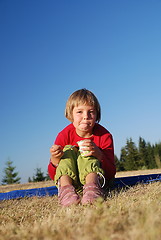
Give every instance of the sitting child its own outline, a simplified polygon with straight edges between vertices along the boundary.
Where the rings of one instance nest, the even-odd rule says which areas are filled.
[[[69,98],[66,104],[65,115],[66,117],[71,123],[60,132],[56,138],[54,145],[50,149],[51,158],[48,166],[48,170],[50,178],[53,179],[58,187],[58,193],[59,203],[63,206],[69,206],[73,204],[77,204],[81,202],[83,205],[88,203],[92,204],[98,198],[103,198],[103,190],[108,184],[110,180],[114,178],[116,171],[114,160],[114,152],[112,135],[102,126],[98,123],[101,117],[101,112],[100,105],[95,95],[90,91],[86,89],[81,89],[74,92]],[[83,195],[82,200],[78,193],[83,187]]]

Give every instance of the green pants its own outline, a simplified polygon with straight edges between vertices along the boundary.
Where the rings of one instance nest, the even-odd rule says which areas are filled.
[[[64,153],[63,157],[62,157],[56,170],[56,174],[54,179],[56,186],[61,176],[68,175],[73,181],[73,185],[77,188],[85,184],[85,179],[88,174],[93,172],[98,173],[100,173],[104,175],[104,171],[101,169],[100,165],[100,161],[96,158],[92,156],[90,156],[86,157],[81,155],[79,151],[75,146],[74,148],[70,145],[68,145],[63,148]]]

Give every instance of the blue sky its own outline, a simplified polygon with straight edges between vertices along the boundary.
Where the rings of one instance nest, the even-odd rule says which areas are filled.
[[[139,136],[152,143],[161,141],[161,111],[160,107],[161,99],[161,0],[139,0],[116,0],[112,1],[106,0],[77,0],[0,0],[0,110],[1,114],[0,121],[0,182],[3,175],[3,170],[8,159],[12,160],[23,182],[27,182],[29,176],[32,177],[37,167],[41,168],[46,174],[49,157],[49,150],[58,132],[64,128],[69,122],[64,116],[65,103],[70,94],[79,88],[86,88],[94,92],[100,102],[102,109],[102,119],[100,123],[108,129],[113,135],[115,147],[115,153],[119,158],[121,147],[126,145],[126,139],[131,137],[137,145]]]

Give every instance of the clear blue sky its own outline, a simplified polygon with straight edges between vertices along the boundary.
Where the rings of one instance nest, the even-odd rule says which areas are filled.
[[[61,130],[69,123],[64,116],[65,103],[70,94],[77,89],[86,88],[92,91],[98,98],[102,107],[102,119],[100,123],[106,127],[113,135],[115,146],[115,153],[119,158],[121,147],[126,145],[126,139],[131,137],[137,145],[139,136],[152,143],[161,141],[161,13],[161,0],[139,0],[116,0],[112,1],[106,0],[78,0],[0,0],[0,134],[0,182],[7,159],[11,159],[23,182],[27,182],[29,176],[32,177],[38,166],[46,173],[49,159],[49,149],[57,134]]]

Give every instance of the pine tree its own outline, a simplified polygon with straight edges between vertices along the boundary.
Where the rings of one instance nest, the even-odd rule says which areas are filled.
[[[28,181],[29,183],[32,182],[31,178],[29,176]]]
[[[157,143],[159,144],[155,144],[154,149],[154,154],[155,162],[158,168],[161,168],[161,143]]]
[[[147,157],[148,169],[152,169],[157,168],[157,166],[155,160],[154,150],[154,146],[152,146],[148,141],[147,146]]]
[[[121,149],[120,161],[119,159],[118,163],[118,167],[117,171],[125,171],[125,167],[124,167],[126,160],[126,151],[124,147]],[[117,168],[117,165],[116,166]]]
[[[36,182],[45,181],[46,177],[45,178],[44,174],[41,170],[41,168],[37,168],[36,171],[35,175],[33,176],[33,180],[31,181]]]
[[[130,170],[137,170],[139,167],[139,159],[138,150],[135,144],[132,140],[132,138],[128,139],[127,140],[126,145],[123,149],[122,147],[121,153],[121,156],[120,161],[121,161],[123,166],[125,170],[129,171]]]
[[[50,176],[49,175],[47,171],[45,179],[47,181],[51,180]]]
[[[116,168],[116,171],[120,171],[120,161],[119,161],[117,156],[115,154],[114,156]]]
[[[139,154],[139,168],[141,169],[148,168],[148,156],[147,145],[144,139],[140,137],[139,138],[139,150],[138,148]]]
[[[132,140],[132,138],[128,139],[127,140],[125,147],[124,146],[121,150],[120,160],[116,159],[116,166],[118,171],[135,170],[147,168],[148,169],[161,168],[161,142],[158,143],[154,145],[151,145],[148,141],[146,144],[146,141],[142,138],[140,136],[139,140],[138,149],[135,144]]]
[[[6,166],[7,166],[4,170],[5,175],[2,180],[2,184],[7,184],[20,183],[21,178],[19,177],[18,176],[18,172],[15,172],[15,168],[17,167],[12,166],[13,162],[9,160],[6,162]]]

